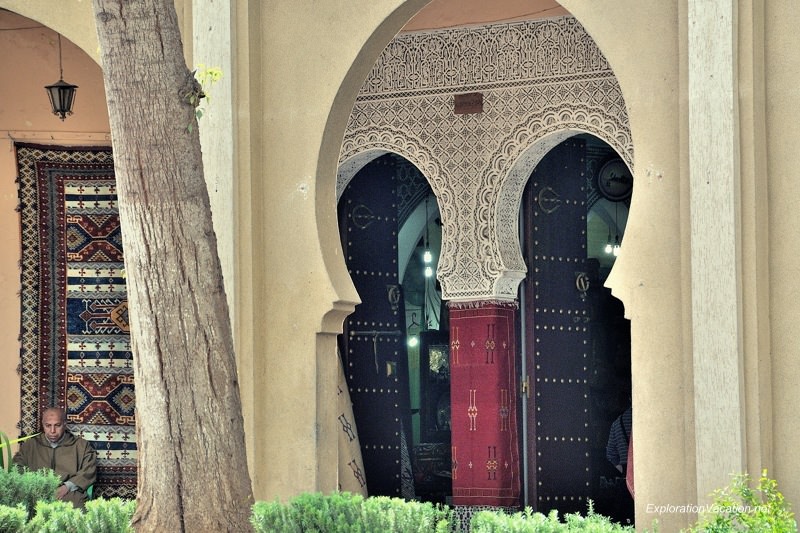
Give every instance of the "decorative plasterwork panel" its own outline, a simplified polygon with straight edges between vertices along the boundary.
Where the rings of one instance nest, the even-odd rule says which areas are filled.
[[[578,133],[589,133],[610,144],[632,168],[633,153],[627,114],[621,90],[605,58],[580,24],[572,17],[399,35],[387,46],[362,87],[350,117],[341,152],[337,188],[337,199],[353,175],[369,161],[387,152],[395,152],[412,162],[427,177],[438,200],[441,215],[443,246],[437,273],[446,300],[516,299],[519,282],[527,272],[520,251],[518,220],[521,196],[530,173],[548,150],[563,140]],[[482,92],[483,112],[473,114],[454,114],[454,94]]]

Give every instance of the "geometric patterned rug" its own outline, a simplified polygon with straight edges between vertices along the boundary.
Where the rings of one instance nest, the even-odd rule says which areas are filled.
[[[98,453],[98,474],[95,495],[136,499],[137,460],[134,410],[135,400],[124,268],[112,153],[110,147],[79,147],[47,146],[16,143],[22,246],[21,277],[21,419],[19,427],[22,436],[40,431],[40,411],[51,406],[65,407],[70,430],[90,442]]]

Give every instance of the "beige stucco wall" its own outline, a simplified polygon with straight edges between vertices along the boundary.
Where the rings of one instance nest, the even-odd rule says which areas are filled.
[[[763,222],[769,222],[769,257],[762,267],[769,272],[769,305],[761,317],[771,336],[771,350],[758,355],[772,359],[772,382],[765,385],[764,390],[772,393],[773,473],[796,512],[800,505],[800,458],[797,451],[800,434],[797,411],[800,400],[800,344],[797,339],[797,320],[800,313],[800,280],[798,258],[800,254],[800,233],[797,226],[798,214],[798,162],[796,141],[800,136],[800,108],[797,104],[797,88],[800,82],[800,36],[797,31],[800,18],[798,10],[782,2],[765,2],[765,96],[763,104],[766,109],[766,175],[756,175],[758,189],[766,192],[769,204]]]
[[[679,5],[652,1],[644,10],[639,2],[598,3],[577,0],[562,2],[592,34],[617,73],[629,107],[637,168],[637,183],[629,226],[626,232],[626,251],[612,281],[616,294],[624,300],[633,325],[635,403],[639,412],[637,449],[644,457],[637,472],[644,481],[640,488],[640,502],[671,504],[695,500],[691,480],[693,449],[691,426],[691,385],[688,307],[683,293],[689,289],[686,269],[682,267],[688,244],[680,215],[687,216],[681,197],[686,194],[681,168],[681,81]],[[364,31],[380,6],[390,7],[391,2],[373,2],[353,7],[361,16],[317,4],[324,13],[314,19],[303,16],[307,5],[301,2],[285,14],[275,2],[276,15],[264,24],[263,45],[270,80],[265,94],[266,124],[275,130],[262,132],[270,153],[263,155],[264,175],[270,187],[253,195],[254,199],[280,198],[282,204],[273,207],[263,224],[254,219],[254,228],[271,228],[270,233],[254,237],[254,264],[263,256],[268,266],[262,276],[254,271],[253,288],[263,288],[276,302],[256,304],[253,313],[271,324],[255,340],[254,352],[281,350],[287,357],[255,364],[264,368],[253,374],[273,391],[310,390],[313,379],[327,380],[324,374],[295,363],[295,354],[307,353],[315,335],[295,319],[313,313],[312,307],[320,304],[323,311],[331,300],[344,309],[356,300],[343,268],[335,227],[332,164],[343,125],[342,116],[357,87],[357,79],[345,79],[352,59],[363,73],[371,61],[369,49],[358,59],[355,52],[368,35]],[[309,405],[283,412],[281,394],[262,403],[259,424],[280,431],[292,418],[307,428],[286,443],[258,443],[252,454],[256,466],[269,458],[287,457],[281,448],[303,451],[303,458],[314,453],[303,444],[326,441],[325,433],[314,433]],[[286,475],[300,482],[292,457],[283,468],[274,460],[273,480],[255,490],[287,494]],[[334,108],[325,132],[333,138],[321,137],[315,126],[325,123],[325,112],[341,79],[341,104]],[[283,257],[278,265],[267,259],[269,251],[285,250],[290,245],[301,250],[302,264]],[[316,364],[324,363],[333,351],[333,339],[319,336]],[[316,196],[316,228],[304,219],[306,193]],[[660,518],[667,527],[687,523],[688,516]],[[335,322],[321,324],[317,331],[338,330],[338,314]],[[287,371],[297,368],[298,381],[285,379]],[[336,39],[336,57],[329,56],[332,38]],[[634,31],[619,32],[621,19]],[[319,142],[323,144],[315,164],[314,153]],[[304,240],[318,231],[318,242]],[[318,264],[317,245],[326,263]],[[317,269],[327,268],[329,278]],[[649,29],[658,27],[657,38]],[[314,34],[313,42],[302,38]],[[281,127],[291,123],[291,131]],[[663,261],[665,255],[676,261]]]
[[[384,45],[426,0],[354,0],[350,2],[258,0],[237,2],[231,14],[231,61],[237,77],[231,88],[236,104],[231,113],[236,144],[233,168],[240,181],[233,190],[236,334],[250,465],[257,499],[285,498],[305,490],[330,490],[336,487],[335,385],[336,381],[335,337],[343,319],[358,301],[344,266],[335,219],[335,176],[341,138],[357,90]],[[714,473],[696,467],[695,410],[703,396],[695,391],[692,294],[701,288],[692,286],[691,237],[690,142],[688,114],[688,2],[651,0],[563,0],[562,5],[575,15],[599,45],[617,75],[626,100],[634,142],[636,182],[623,251],[609,282],[631,321],[634,389],[638,524],[647,527],[656,514],[647,512],[649,505],[680,505],[703,500],[698,488],[717,483]],[[800,120],[794,100],[800,77],[798,14],[785,3],[739,3],[737,29],[738,149],[734,149],[740,191],[734,217],[741,217],[735,275],[742,341],[729,356],[742,363],[738,378],[746,404],[740,439],[751,474],[766,466],[794,507],[800,502],[800,461],[794,451],[800,429],[795,421],[800,365],[794,334],[798,311],[800,238],[796,230],[797,191],[795,146]],[[0,0],[0,5],[52,24],[88,52],[94,48],[87,1]],[[4,301],[0,339],[4,346],[16,346],[18,315],[16,257],[0,258],[0,290]],[[0,216],[7,227],[16,227],[15,196],[8,149],[0,151]],[[695,518],[682,512],[658,516],[662,531],[674,531]],[[75,131],[85,93],[80,91],[75,115],[62,124],[30,127],[39,130]],[[1,359],[3,381],[13,372],[18,354],[10,348]],[[25,123],[6,122],[9,98],[2,99],[3,128],[24,129]],[[2,387],[0,399],[14,402],[15,387]],[[18,247],[16,232],[6,232],[6,248]],[[97,121],[80,128],[83,133],[106,130]],[[696,380],[712,391],[717,381]],[[69,78],[83,88],[91,83]],[[16,423],[16,414],[0,424]]]
[[[634,140],[636,184],[623,253],[609,281],[632,321],[632,336],[637,479],[637,524],[647,526],[655,515],[647,512],[649,506],[708,501],[707,490],[727,483],[726,466],[739,465],[756,478],[765,467],[795,508],[800,498],[797,457],[794,451],[798,428],[790,412],[797,403],[798,353],[792,333],[797,307],[796,258],[798,241],[792,229],[796,193],[791,148],[797,127],[797,111],[792,102],[798,74],[796,14],[774,3],[714,2],[732,21],[734,79],[725,79],[733,95],[734,129],[726,140],[717,135],[718,117],[710,117],[708,131],[693,131],[689,122],[689,55],[725,33],[699,35],[693,43],[687,30],[688,2],[616,2],[612,4],[565,0],[562,4],[578,17],[609,59],[626,97]],[[712,272],[710,279],[690,248],[693,243],[707,253],[731,255],[735,296],[714,303],[707,316],[692,317],[692,306],[709,291],[728,290],[698,283],[700,273],[713,284],[724,272]],[[695,202],[695,214],[688,208],[698,197],[690,186],[702,186],[704,176],[692,176],[701,169],[689,160],[690,151],[718,152],[725,143],[727,172],[734,172],[732,184],[707,203]],[[716,235],[692,236],[691,217],[720,216],[721,195],[732,195],[734,233],[733,251]],[[738,323],[729,350],[712,356],[721,358],[708,374],[695,375],[693,368],[713,343],[715,320],[728,314]],[[708,397],[740,397],[744,403],[734,410],[706,405]],[[673,530],[694,517],[680,512],[658,518],[665,530]],[[723,365],[735,373],[733,382],[712,372]],[[622,40],[612,30],[622,19],[630,29]],[[700,452],[715,455],[709,461],[720,466],[695,463]],[[712,3],[697,2],[694,7],[707,10]],[[694,417],[697,409],[705,411],[703,420]],[[705,443],[696,436],[701,431],[708,436]],[[729,416],[744,417],[733,423]]]
[[[0,361],[0,430],[13,437],[17,435],[16,425],[20,419],[20,382],[17,368],[19,364],[20,302],[18,295],[20,288],[20,244],[18,204],[14,142],[53,144],[109,145],[110,141],[108,121],[100,69],[94,60],[69,39],[74,39],[85,47],[92,47],[92,40],[85,37],[95,33],[91,20],[75,16],[72,24],[62,24],[69,32],[62,41],[64,79],[78,86],[73,115],[62,121],[52,113],[44,87],[58,80],[59,74],[57,35],[46,26],[37,27],[42,20],[56,21],[66,3],[47,3],[47,9],[41,9],[45,2],[39,2],[40,21],[2,15],[3,28],[31,28],[0,32],[0,71],[4,72],[4,83],[0,84],[0,227],[6,228],[0,237],[3,252],[0,257],[0,344],[3,348]],[[0,2],[0,6],[33,14],[36,2]]]
[[[689,288],[686,270],[687,228],[682,220],[688,215],[681,198],[687,193],[682,166],[682,107],[685,96],[680,61],[682,30],[678,2],[646,2],[627,1],[598,3],[582,0],[561,2],[584,26],[598,44],[615,72],[627,104],[634,145],[635,185],[622,252],[607,283],[623,302],[631,325],[632,365],[636,478],[637,525],[647,526],[655,516],[645,515],[646,504],[678,504],[694,501],[691,477],[686,475],[693,467],[691,412],[692,375],[691,371],[687,296]],[[676,530],[686,523],[687,516],[657,516],[664,531]],[[623,40],[618,30],[622,19],[627,30]]]
[[[562,4],[578,17],[600,46],[615,71],[626,99],[634,138],[636,182],[623,253],[609,281],[632,321],[632,332],[637,490],[637,524],[647,526],[655,515],[647,513],[648,505],[708,502],[707,491],[728,482],[725,468],[740,465],[756,478],[765,467],[795,508],[800,500],[797,456],[794,452],[799,430],[791,411],[797,405],[798,351],[793,333],[796,314],[798,240],[794,226],[797,193],[792,152],[798,126],[797,107],[793,104],[800,66],[796,14],[781,3],[713,2],[733,23],[733,79],[724,80],[733,96],[734,128],[726,139],[718,135],[719,117],[708,117],[707,132],[689,129],[689,56],[725,33],[717,27],[692,39],[686,27],[689,2],[617,2],[600,6],[592,2],[565,0]],[[735,295],[714,303],[705,316],[692,316],[693,306],[708,296],[724,272],[705,273],[701,255],[691,253],[692,243],[705,253],[730,255]],[[721,164],[707,176],[692,175],[703,169],[689,158],[689,153],[726,152],[725,171],[734,173],[732,183],[705,204],[692,187],[702,187],[705,180],[718,181]],[[716,320],[729,315],[737,324],[728,349],[712,356],[721,358],[708,374],[694,375],[694,366],[713,346]],[[691,234],[692,219],[709,215],[732,217],[734,242],[723,246],[721,236]],[[680,513],[658,517],[665,530],[673,530],[694,517]],[[742,404],[731,411],[723,405],[706,406],[708,397],[741,398]],[[612,30],[622,19],[630,29],[622,40]],[[713,373],[725,365],[734,375],[733,381]],[[717,209],[730,198],[735,212],[722,214]],[[711,453],[710,465],[695,462],[700,453]],[[693,8],[708,9],[712,2],[697,2]],[[703,419],[695,418],[697,409],[705,411]],[[707,435],[705,443],[696,436],[701,431]],[[730,416],[743,417],[732,423]]]
[[[341,259],[334,198],[337,157],[347,117],[359,86],[383,47],[424,1],[406,2],[392,22],[383,22],[402,1],[327,3],[302,0],[290,4],[280,1],[250,2],[250,22],[260,21],[260,32],[251,33],[251,79],[259,91],[250,93],[253,112],[264,120],[250,122],[251,146],[238,153],[252,155],[251,193],[242,212],[251,214],[251,219],[239,221],[241,227],[251,227],[250,241],[241,245],[252,252],[253,269],[239,272],[242,291],[252,287],[252,302],[237,301],[237,323],[241,324],[240,337],[252,322],[252,372],[243,376],[242,385],[248,429],[248,448],[256,498],[285,497],[306,489],[329,490],[336,487],[336,426],[335,407],[336,367],[335,335],[341,331],[341,321],[358,300]],[[365,58],[352,67],[358,56]]]

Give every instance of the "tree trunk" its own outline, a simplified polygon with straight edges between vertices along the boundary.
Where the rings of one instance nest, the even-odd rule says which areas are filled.
[[[248,531],[253,496],[246,461],[243,424],[231,328],[203,168],[194,107],[189,96],[200,89],[185,63],[173,0],[93,0],[112,135],[127,278],[136,391],[139,464],[137,508],[133,521],[136,531]]]

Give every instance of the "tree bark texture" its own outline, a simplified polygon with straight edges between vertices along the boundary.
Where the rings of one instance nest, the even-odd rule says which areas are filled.
[[[246,459],[241,404],[230,321],[205,180],[194,108],[188,95],[200,89],[184,60],[173,0],[93,0],[111,128],[125,258],[135,373],[139,467],[137,508],[133,521],[136,531],[251,531],[249,519],[253,497]]]

